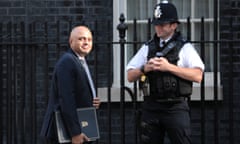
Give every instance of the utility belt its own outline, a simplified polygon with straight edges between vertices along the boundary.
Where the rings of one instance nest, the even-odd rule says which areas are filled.
[[[169,98],[165,97],[166,98],[161,98],[154,96],[144,96],[144,101],[148,101],[161,102],[167,102],[165,103],[171,102],[175,102],[188,101],[188,97],[173,97]]]

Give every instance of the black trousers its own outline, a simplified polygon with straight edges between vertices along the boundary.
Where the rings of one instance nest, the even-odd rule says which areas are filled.
[[[161,106],[153,110],[152,108],[151,110],[147,109],[143,109],[142,115],[141,124],[140,138],[141,144],[164,144],[164,139],[166,135],[167,135],[171,143],[172,144],[191,144],[190,136],[191,132],[190,123],[190,118],[189,109],[187,103],[183,102],[184,103],[176,104],[158,104]],[[150,105],[148,106],[152,106],[154,105]]]

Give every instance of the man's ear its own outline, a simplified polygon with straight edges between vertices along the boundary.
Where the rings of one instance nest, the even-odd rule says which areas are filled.
[[[176,30],[178,25],[177,23],[172,23],[171,26],[174,27],[172,28]]]

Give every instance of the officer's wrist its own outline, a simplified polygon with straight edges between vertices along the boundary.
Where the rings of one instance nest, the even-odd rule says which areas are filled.
[[[140,70],[144,75],[145,73],[145,69],[144,71],[145,66],[143,64],[140,68]]]

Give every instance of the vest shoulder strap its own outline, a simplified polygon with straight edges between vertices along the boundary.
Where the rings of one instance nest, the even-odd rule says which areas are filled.
[[[160,52],[161,53],[160,56],[164,56],[168,54],[171,50],[171,49],[176,48],[178,52],[180,51],[184,44],[188,42],[188,41],[180,36],[180,34],[175,34],[178,36],[174,36],[166,45],[161,51],[158,45],[159,41],[160,40],[156,40],[157,38],[158,37],[154,36],[155,37],[144,44],[148,45],[149,50],[148,51],[148,59],[150,59],[150,58],[155,56],[157,52]]]

